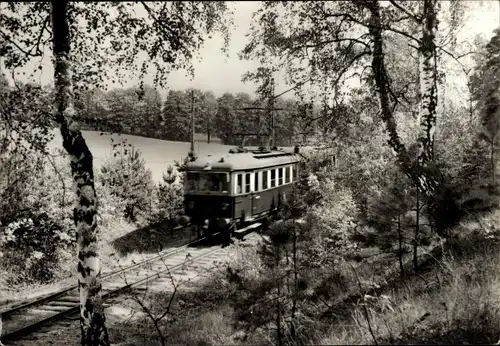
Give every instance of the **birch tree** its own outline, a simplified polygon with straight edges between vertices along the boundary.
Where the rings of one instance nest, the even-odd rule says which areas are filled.
[[[370,16],[369,30],[373,45],[372,66],[376,86],[380,102],[380,109],[389,137],[389,144],[396,154],[404,172],[408,175],[420,191],[428,195],[434,193],[438,183],[433,171],[427,167],[428,163],[433,160],[433,134],[435,130],[437,98],[435,36],[436,19],[435,10],[435,1],[424,0],[424,13],[423,20],[416,15],[409,14],[414,20],[422,24],[422,40],[415,39],[409,35],[414,40],[420,43],[419,50],[421,64],[419,77],[420,87],[420,116],[423,133],[419,138],[420,148],[417,166],[411,159],[405,146],[402,142],[398,134],[391,104],[391,87],[384,59],[384,42],[383,37],[384,25],[381,15],[379,0],[370,0],[362,2],[363,6],[368,9]],[[393,97],[392,102],[398,102]]]
[[[436,8],[437,4],[437,0],[424,0],[423,8],[422,33],[421,45],[419,50],[421,63],[420,72],[420,93],[421,97],[420,104],[420,118],[423,134],[419,139],[421,144],[419,156],[419,163],[424,166],[429,162],[434,160],[434,134],[436,125],[437,93],[437,74],[436,45],[435,41],[437,28]]]
[[[44,49],[51,46],[53,55],[55,94],[53,115],[47,112],[41,114],[58,125],[69,160],[77,201],[74,211],[74,221],[77,232],[78,258],[78,277],[80,293],[80,320],[82,336],[81,345],[109,345],[101,296],[100,269],[97,244],[96,197],[92,155],[75,120],[74,95],[90,87],[104,87],[109,80],[122,81],[129,71],[142,82],[152,66],[155,84],[164,87],[168,72],[177,68],[185,68],[193,74],[191,60],[204,41],[205,35],[218,31],[224,35],[226,45],[228,41],[226,17],[227,7],[224,2],[126,3],[101,2],[91,4],[62,1],[42,2],[2,4],[0,15],[0,50],[5,68],[11,72],[14,79],[18,77],[16,70],[38,60],[42,70]],[[135,14],[140,8],[143,12],[142,16]]]
[[[97,202],[94,182],[93,161],[92,155],[83,138],[81,132],[75,128],[72,118],[75,114],[71,77],[70,49],[71,45],[68,15],[68,2],[52,2],[52,10],[51,14],[53,33],[52,37],[54,58],[55,108],[55,119],[59,125],[64,147],[69,155],[74,187],[78,200],[74,210],[74,218],[77,234],[78,265],[77,269],[80,295],[80,316],[82,337],[81,341],[82,345],[109,345],[109,338],[105,323],[105,318],[101,295],[100,270],[99,260],[97,252]]]

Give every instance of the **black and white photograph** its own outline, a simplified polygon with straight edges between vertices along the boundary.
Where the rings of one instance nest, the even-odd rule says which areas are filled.
[[[264,345],[281,346],[326,345],[500,345],[500,0],[197,1],[0,1],[0,346],[69,346]]]

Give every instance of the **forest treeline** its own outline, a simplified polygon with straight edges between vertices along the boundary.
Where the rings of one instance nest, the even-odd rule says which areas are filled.
[[[224,144],[245,145],[258,145],[265,142],[269,135],[270,114],[266,107],[267,103],[246,93],[225,93],[217,98],[213,92],[196,89],[178,90],[169,90],[163,101],[158,90],[150,86],[122,89],[116,88],[107,92],[99,89],[84,90],[75,94],[75,108],[77,113],[75,118],[84,130],[91,130],[136,135],[172,141],[190,141],[191,137],[192,112],[194,112],[196,133],[205,135],[209,143],[212,138],[218,139]],[[278,98],[274,103],[274,123],[277,145],[292,145],[298,142],[304,142],[323,127],[314,120],[319,112],[319,108],[309,104],[304,105],[293,99]],[[41,103],[49,107],[54,92],[49,88],[30,83],[21,87],[30,90],[31,96]],[[8,85],[5,76],[1,76],[3,87],[8,90],[14,88]],[[261,134],[260,142],[257,134]]]
[[[223,144],[247,144],[260,145],[257,133],[262,135],[261,140],[265,141],[269,132],[270,114],[266,107],[266,103],[246,93],[225,93],[217,98],[213,92],[196,89],[178,90],[169,90],[163,102],[158,90],[147,85],[141,88],[116,89],[106,92],[96,89],[83,92],[75,99],[80,121],[86,129],[129,134],[174,141],[190,141],[191,133],[192,112],[194,112],[196,133],[205,134],[209,143],[212,138],[219,138]],[[313,118],[312,109],[308,115],[295,100],[279,98],[275,101],[274,122],[277,145],[291,145],[296,141],[302,141],[314,133],[316,124],[306,118]]]

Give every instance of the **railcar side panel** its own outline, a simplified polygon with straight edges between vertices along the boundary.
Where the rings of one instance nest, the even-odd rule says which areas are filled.
[[[235,201],[234,218],[239,221],[248,221],[253,219],[257,219],[280,207],[286,197],[286,194],[291,192],[293,184],[295,184],[297,179],[297,164],[290,164],[279,166],[252,171],[238,171],[232,174],[233,188],[233,192],[235,195]]]

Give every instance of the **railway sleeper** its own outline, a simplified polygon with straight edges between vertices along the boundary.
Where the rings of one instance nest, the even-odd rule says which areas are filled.
[[[75,302],[70,302],[62,300],[58,300],[51,302],[46,305],[53,306],[70,307],[74,307],[79,305],[79,303]]]
[[[62,302],[75,303],[79,303],[80,301],[80,300],[79,296],[66,296],[64,297],[59,298],[56,300]]]
[[[103,294],[107,294],[112,292],[125,286],[125,284],[121,284],[123,285],[116,285],[110,286],[106,285],[106,286],[102,288],[102,292]]]
[[[55,311],[43,310],[36,308],[31,308],[28,313],[17,313],[7,316],[10,318],[3,320],[3,326],[4,330],[9,330],[10,326],[14,324],[15,325],[21,322],[29,322],[39,318],[40,317],[48,317],[54,315]]]
[[[150,287],[143,286],[139,286],[137,288],[136,286],[133,290],[135,291],[142,292],[148,291],[148,288]]]
[[[256,222],[258,223],[254,223],[242,229],[238,229],[234,231],[235,237],[238,239],[243,239],[245,235],[246,235],[257,229],[262,226],[262,223]]]
[[[36,309],[51,311],[60,312],[69,310],[67,306],[63,306],[51,305],[53,303],[48,303],[50,304],[45,304],[41,306],[40,306]]]

